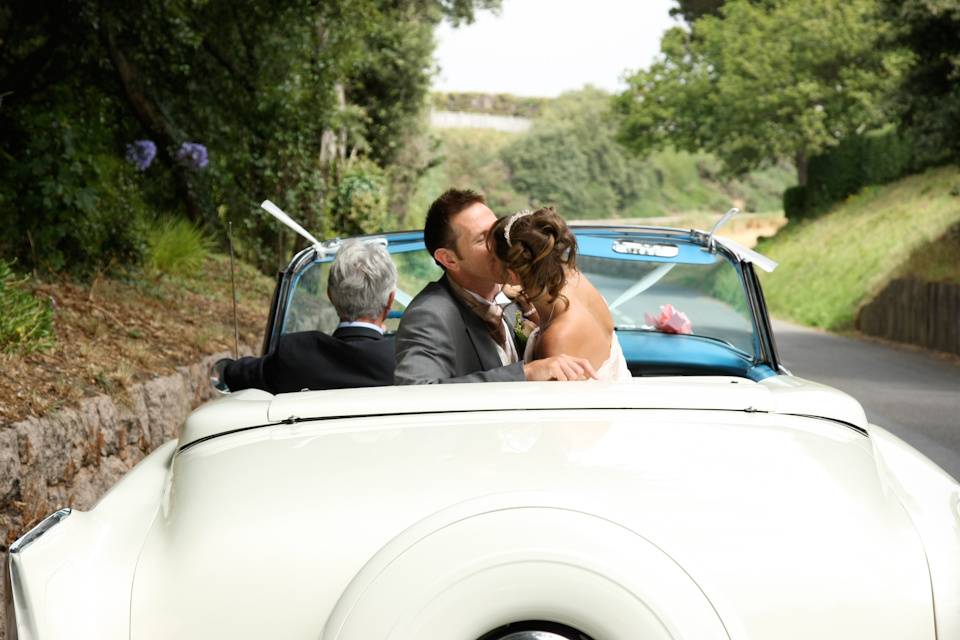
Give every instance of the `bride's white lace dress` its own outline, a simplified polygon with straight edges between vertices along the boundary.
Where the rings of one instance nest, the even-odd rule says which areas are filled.
[[[632,376],[629,370],[615,331],[611,337],[610,354],[597,370],[598,381],[616,381],[629,380]],[[536,347],[539,336],[539,328],[535,328],[531,333],[525,346],[523,358],[524,362],[530,362],[535,360]]]

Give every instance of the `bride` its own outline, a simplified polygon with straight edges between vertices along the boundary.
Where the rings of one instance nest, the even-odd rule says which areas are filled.
[[[529,336],[524,353],[524,361],[564,354],[587,358],[596,370],[598,379],[613,381],[629,379],[631,375],[621,349],[606,301],[589,281],[576,267],[576,239],[562,218],[551,208],[542,208],[534,212],[524,211],[499,218],[489,231],[487,239],[491,253],[499,260],[505,271],[504,281],[522,287],[521,295],[535,307],[540,325]]]

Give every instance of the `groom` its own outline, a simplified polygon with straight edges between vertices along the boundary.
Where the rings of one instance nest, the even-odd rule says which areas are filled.
[[[394,378],[396,384],[457,383],[535,380],[576,380],[595,377],[595,372],[588,360],[564,355],[524,363],[505,309],[509,302],[501,291],[502,269],[487,247],[487,232],[497,219],[481,195],[469,190],[449,189],[429,207],[424,230],[424,240],[427,250],[445,273],[441,279],[426,286],[406,308],[396,336],[396,366]]]

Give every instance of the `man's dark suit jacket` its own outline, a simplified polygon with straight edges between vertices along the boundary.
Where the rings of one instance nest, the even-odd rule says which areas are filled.
[[[446,275],[438,281],[429,284],[416,296],[404,312],[396,337],[396,367],[394,379],[396,384],[416,384],[521,381],[525,379],[522,361],[506,366],[502,365],[495,343],[483,321],[461,301],[449,286]],[[509,328],[517,306],[511,305],[504,310]]]
[[[305,389],[316,390],[393,385],[395,350],[393,338],[382,335],[373,329],[362,327],[343,327],[328,335],[318,331],[304,331],[281,336],[276,350],[262,357],[243,357],[225,366],[223,379],[231,391],[249,388],[258,388],[274,394],[300,391]]]

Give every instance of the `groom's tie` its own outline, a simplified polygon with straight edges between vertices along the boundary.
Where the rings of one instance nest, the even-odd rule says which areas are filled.
[[[502,347],[506,348],[506,333],[503,318],[503,308],[495,302],[483,299],[479,296],[468,291],[457,284],[449,277],[448,283],[459,299],[476,315],[483,321],[493,339]]]

